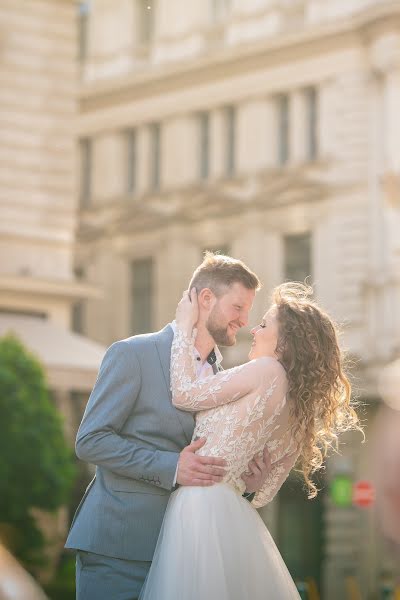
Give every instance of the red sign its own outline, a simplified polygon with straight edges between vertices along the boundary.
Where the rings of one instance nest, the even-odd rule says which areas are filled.
[[[375,490],[372,484],[368,481],[359,481],[354,484],[353,489],[353,496],[352,501],[355,506],[361,507],[365,508],[370,506],[374,503],[375,499]]]

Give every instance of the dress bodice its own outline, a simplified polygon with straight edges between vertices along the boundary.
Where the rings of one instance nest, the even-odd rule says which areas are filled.
[[[277,360],[271,357],[260,357],[242,365],[216,374],[201,380],[196,380],[196,367],[193,356],[195,334],[190,338],[178,328],[175,334],[171,352],[171,387],[174,404],[178,409],[196,412],[196,424],[193,437],[203,437],[207,439],[205,445],[199,450],[199,454],[224,458],[227,462],[227,474],[223,480],[242,492],[246,489],[241,476],[247,469],[249,461],[267,446],[271,456],[272,468],[262,488],[257,492],[253,502],[254,507],[260,507],[271,501],[288,475],[298,456],[291,434],[292,419],[290,412],[290,401],[287,397],[287,380],[285,370]]]

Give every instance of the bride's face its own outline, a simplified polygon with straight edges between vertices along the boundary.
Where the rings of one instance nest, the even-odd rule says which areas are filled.
[[[252,329],[251,332],[253,336],[253,341],[250,349],[249,356],[250,360],[264,356],[268,356],[277,358],[276,351],[278,340],[278,333],[279,335],[277,316],[277,308],[273,305],[265,314],[260,324]]]

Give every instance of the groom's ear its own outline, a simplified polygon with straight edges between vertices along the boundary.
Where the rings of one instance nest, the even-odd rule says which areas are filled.
[[[199,308],[207,311],[211,311],[215,305],[217,299],[214,293],[208,288],[203,288],[198,294],[198,298]]]

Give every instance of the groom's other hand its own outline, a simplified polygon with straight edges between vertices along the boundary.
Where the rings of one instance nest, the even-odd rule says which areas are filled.
[[[250,462],[248,466],[248,470],[240,476],[245,483],[246,485],[246,493],[250,493],[257,492],[264,484],[272,468],[270,455],[266,445],[264,451],[256,455]]]
[[[177,480],[177,484],[181,485],[200,486],[209,486],[221,482],[226,472],[226,461],[220,458],[203,456],[196,455],[195,452],[205,445],[206,439],[201,438],[191,443],[181,451],[178,463]]]

